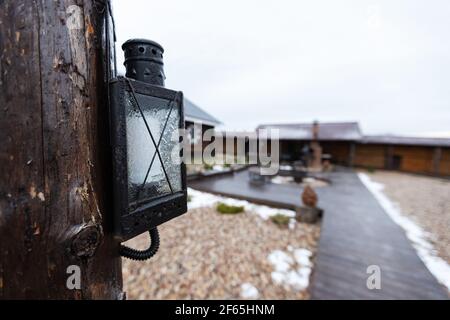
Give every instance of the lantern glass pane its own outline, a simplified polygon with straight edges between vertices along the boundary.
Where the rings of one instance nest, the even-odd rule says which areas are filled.
[[[126,102],[128,174],[128,189],[130,204],[133,205],[141,201],[146,201],[177,192],[182,191],[182,181],[181,164],[171,157],[180,153],[180,147],[178,136],[180,121],[180,111],[177,105],[171,104],[171,101],[154,97],[139,94],[135,95],[139,102],[140,110],[131,95],[128,91],[125,97]],[[151,139],[150,131],[154,140]],[[158,144],[159,156],[157,153]]]

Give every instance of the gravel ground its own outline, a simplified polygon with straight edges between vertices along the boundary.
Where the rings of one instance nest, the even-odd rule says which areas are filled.
[[[313,254],[313,262],[321,226],[296,223],[295,229],[280,228],[269,220],[265,221],[258,216],[247,212],[243,214],[227,216],[218,213],[212,208],[199,208],[160,227],[161,241],[161,250],[152,260],[142,263],[123,259],[124,288],[129,299],[242,299],[249,292],[254,294],[256,287],[258,294],[257,299],[309,299],[308,290],[298,291],[287,285],[274,283],[271,275],[275,267],[269,262],[268,257],[273,251],[280,250],[289,253],[289,248],[310,250]],[[131,240],[128,245],[139,248],[144,248],[148,240],[145,236]]]
[[[430,240],[438,252],[439,256],[450,264],[450,181],[442,179],[429,177],[419,176],[394,172],[379,171],[370,175],[371,179],[385,186],[384,193],[401,208],[402,213],[406,215],[410,218],[430,234]]]

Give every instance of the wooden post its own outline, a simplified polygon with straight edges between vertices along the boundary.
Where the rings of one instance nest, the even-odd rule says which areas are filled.
[[[0,299],[118,299],[122,297],[121,261],[117,245],[110,232],[111,211],[111,191],[108,131],[108,116],[103,61],[105,53],[104,31],[105,1],[77,0],[56,1],[52,0],[0,0],[0,205]],[[81,290],[70,290],[67,286],[69,266],[78,266],[81,270]]]
[[[394,152],[394,147],[392,146],[386,146],[385,149],[385,169],[389,170],[393,170],[394,168],[393,160]]]
[[[348,162],[349,167],[354,167],[354,163],[356,151],[356,144],[355,142],[351,142],[350,145],[349,155]]]
[[[432,166],[433,166],[432,170],[433,174],[438,175],[440,174],[440,167],[442,156],[442,148],[438,147],[435,147],[433,153],[433,157]]]

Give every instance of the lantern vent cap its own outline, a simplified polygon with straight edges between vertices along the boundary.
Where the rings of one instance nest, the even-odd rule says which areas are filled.
[[[138,39],[131,39],[127,41],[122,45],[122,49],[125,51],[128,48],[132,46],[139,45],[146,45],[153,46],[159,48],[164,54],[164,48],[158,43],[154,41],[146,39],[136,38]]]

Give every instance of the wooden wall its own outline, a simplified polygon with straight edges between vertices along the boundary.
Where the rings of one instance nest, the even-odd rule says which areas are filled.
[[[373,144],[356,144],[354,164],[355,166],[378,169],[393,169],[392,164],[393,157],[399,158],[399,165],[398,170],[406,172],[445,176],[450,176],[450,148],[442,148],[439,152],[436,147],[416,146],[400,146]]]
[[[326,154],[331,154],[333,163],[343,165],[348,165],[350,164],[351,152],[351,143],[349,142],[322,142],[321,145],[323,149],[323,153]]]
[[[409,146],[395,146],[393,149],[393,155],[398,156],[402,158],[400,169],[401,171],[412,172],[424,173],[431,174],[435,173],[434,165],[433,162],[434,148],[429,147]]]
[[[386,146],[382,145],[373,145],[357,144],[355,150],[355,155],[353,165],[358,166],[371,168],[378,169],[384,169],[385,167],[386,159],[385,161]]]

